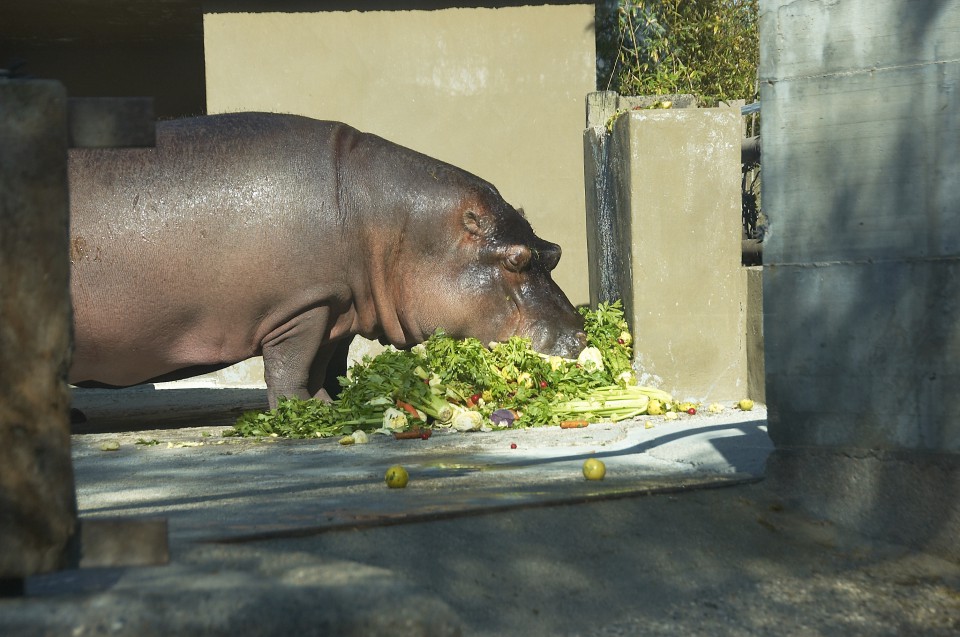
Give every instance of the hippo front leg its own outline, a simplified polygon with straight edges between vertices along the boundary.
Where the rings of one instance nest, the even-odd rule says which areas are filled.
[[[324,374],[329,360],[335,348],[330,346],[324,347],[323,339],[326,332],[329,311],[325,308],[316,308],[294,318],[269,334],[262,344],[264,375],[270,409],[275,408],[280,397],[296,398],[304,400],[315,396],[329,400],[322,388],[322,375],[320,385],[311,382],[311,377],[316,378],[318,374]]]

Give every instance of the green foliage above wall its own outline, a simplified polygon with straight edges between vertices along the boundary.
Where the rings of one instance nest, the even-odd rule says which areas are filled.
[[[758,0],[606,0],[597,4],[598,89],[615,90],[624,95],[660,95],[686,93],[695,95],[703,106],[714,106],[718,100],[753,100],[755,96],[759,41],[758,26]]]

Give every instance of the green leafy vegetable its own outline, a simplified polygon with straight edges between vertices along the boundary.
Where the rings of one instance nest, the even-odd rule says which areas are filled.
[[[324,437],[348,434],[355,430],[393,432],[415,427],[454,427],[460,430],[476,429],[477,416],[463,413],[468,410],[479,415],[484,426],[492,426],[488,418],[495,409],[507,409],[516,414],[515,427],[559,424],[563,419],[588,417],[595,420],[620,420],[644,414],[650,397],[663,398],[664,392],[636,386],[631,367],[632,341],[620,302],[600,305],[596,311],[582,309],[589,350],[577,361],[542,356],[532,349],[528,339],[517,337],[487,347],[476,339],[455,339],[439,330],[425,342],[404,352],[390,348],[375,357],[365,357],[340,378],[342,392],[335,402],[281,398],[275,410],[244,413],[224,436]]]

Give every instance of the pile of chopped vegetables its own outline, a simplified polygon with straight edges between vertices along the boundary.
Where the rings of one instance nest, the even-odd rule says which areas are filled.
[[[453,339],[440,330],[423,343],[404,351],[391,348],[354,364],[346,377],[340,377],[342,392],[335,402],[281,398],[274,411],[244,413],[225,436],[276,436],[294,438],[338,436],[358,431],[392,433],[423,432],[425,437],[433,427],[465,431],[565,424],[571,422],[619,421],[648,413],[685,410],[686,406],[672,403],[670,395],[658,389],[637,386],[631,366],[633,342],[619,301],[600,305],[597,310],[582,309],[588,345],[576,360],[544,356],[532,350],[528,339],[518,337],[488,346],[475,339]]]

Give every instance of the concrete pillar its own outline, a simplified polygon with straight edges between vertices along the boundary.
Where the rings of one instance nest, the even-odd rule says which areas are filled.
[[[741,265],[740,163],[741,123],[738,109],[671,109],[667,110],[631,110],[614,121],[611,155],[618,209],[630,214],[619,214],[621,249],[625,263],[619,285],[635,340],[636,364],[642,382],[661,386],[680,398],[704,401],[737,399],[747,395],[746,343],[746,275]]]
[[[761,0],[761,102],[763,106],[763,207],[770,221],[764,249],[764,311],[769,431],[777,447],[768,467],[772,482],[813,512],[868,533],[960,557],[960,280],[960,12],[960,2],[916,3],[905,0],[843,0],[831,3],[797,3],[784,0]]]
[[[64,88],[58,82],[0,80],[0,580],[14,581],[34,573],[58,569],[64,565],[66,547],[76,525],[76,508],[70,451],[69,394],[65,380],[69,364],[71,313],[69,292],[67,158],[67,101]]]
[[[696,99],[691,95],[645,96],[622,96],[612,90],[589,93],[586,98],[586,127],[584,133],[584,169],[587,233],[588,275],[590,306],[595,307],[602,302],[613,302],[622,297],[621,285],[627,265],[625,255],[621,247],[626,243],[620,235],[621,219],[629,216],[632,211],[619,209],[611,157],[612,147],[612,126],[615,118],[625,111],[649,108],[655,104],[670,101],[672,108],[696,108]]]

